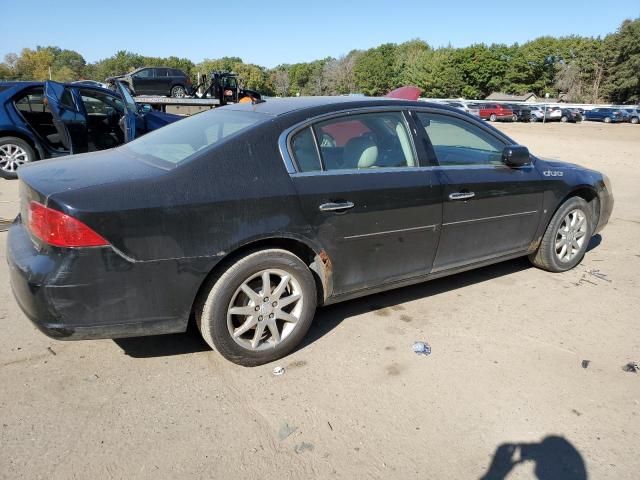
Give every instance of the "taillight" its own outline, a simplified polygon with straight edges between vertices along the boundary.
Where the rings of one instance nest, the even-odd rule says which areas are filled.
[[[76,219],[59,211],[47,207],[35,201],[31,201],[29,205],[28,226],[32,233],[38,238],[49,245],[61,247],[87,247],[104,246],[109,244],[106,240],[83,223]]]

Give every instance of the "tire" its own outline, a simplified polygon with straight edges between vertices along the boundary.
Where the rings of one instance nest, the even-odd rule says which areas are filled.
[[[611,123],[611,121],[612,121],[610,117],[605,117],[604,119],[604,123]]]
[[[530,118],[530,122],[533,123],[537,122],[538,120],[538,118],[534,115],[533,114]]]
[[[515,114],[512,115],[512,120],[513,122],[517,122],[518,120],[518,116]]]
[[[316,284],[311,272],[302,260],[288,251],[279,249],[268,249],[250,253],[231,264],[222,274],[211,279],[205,288],[195,312],[196,322],[204,340],[224,357],[234,363],[245,366],[256,366],[276,360],[288,354],[301,342],[311,325],[315,313],[317,298]],[[271,293],[264,295],[264,273],[269,270],[269,286]],[[277,294],[285,279],[285,275],[289,276],[285,289]],[[273,328],[277,331],[278,339],[274,338]],[[289,301],[283,308],[277,304]],[[263,332],[258,336],[258,328]],[[299,296],[297,300],[290,299]]]
[[[560,120],[562,123],[566,123],[568,122],[568,118],[566,116],[562,116]]]
[[[491,122],[495,122],[497,119],[497,118],[496,114],[491,114],[489,118],[489,119]]]
[[[183,98],[186,96],[186,92],[185,88],[181,85],[176,85],[171,88],[170,92],[170,96],[174,98]]]
[[[17,171],[20,165],[32,162],[37,159],[35,152],[31,146],[25,141],[19,138],[13,137],[0,137],[0,176],[6,179],[16,179],[18,176]]]
[[[581,262],[586,252],[593,230],[590,208],[585,200],[579,197],[571,197],[560,206],[552,218],[543,236],[537,251],[529,256],[530,261],[536,266],[542,269],[553,272],[563,272],[571,269]],[[566,237],[576,240],[569,246],[570,250],[566,248]],[[580,248],[575,248],[576,244]]]
[[[632,117],[630,121],[633,124],[638,124],[639,122],[639,118],[637,117]]]

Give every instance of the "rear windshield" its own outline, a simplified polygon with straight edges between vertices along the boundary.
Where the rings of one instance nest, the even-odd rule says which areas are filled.
[[[270,117],[262,114],[221,109],[216,109],[207,112],[195,115],[168,125],[147,134],[127,144],[124,148],[151,161],[156,160],[175,165],[187,160],[195,154],[204,150],[261,122],[267,121]]]

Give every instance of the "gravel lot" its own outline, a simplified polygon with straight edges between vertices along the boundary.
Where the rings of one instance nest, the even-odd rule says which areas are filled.
[[[593,242],[584,262],[569,273],[551,274],[530,267],[526,258],[322,309],[304,347],[276,364],[287,368],[284,376],[272,376],[273,364],[250,369],[232,365],[208,349],[195,333],[113,341],[56,342],[39,333],[18,310],[10,291],[5,258],[0,259],[0,477],[9,479],[134,478],[365,478],[476,479],[484,477],[495,479],[637,479],[640,471],[640,374],[624,372],[623,365],[640,359],[640,245],[640,126],[591,124],[499,124],[500,128],[541,156],[567,160],[606,172],[613,182],[616,205],[610,225]],[[17,183],[0,179],[0,217],[13,217],[17,209]],[[426,339],[434,350],[428,358],[412,353],[413,341]],[[6,233],[0,233],[0,256],[5,256]]]

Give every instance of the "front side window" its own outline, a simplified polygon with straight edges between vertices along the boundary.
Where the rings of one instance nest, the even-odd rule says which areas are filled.
[[[80,89],[81,97],[88,115],[100,116],[105,115],[110,116],[116,114],[124,114],[124,107],[122,101],[118,98],[102,92],[86,89]]]
[[[150,161],[158,160],[162,163],[177,164],[187,160],[195,154],[204,150],[228,138],[270,118],[268,116],[256,113],[219,109],[210,111],[189,117],[149,133],[127,144],[125,148]]]
[[[424,128],[431,142],[439,165],[444,166],[467,165],[502,165],[502,152],[505,144],[489,133],[468,121],[455,117],[444,115],[418,112],[417,117]]]
[[[153,76],[153,69],[143,69],[136,73],[134,76],[138,78],[149,78]]]

